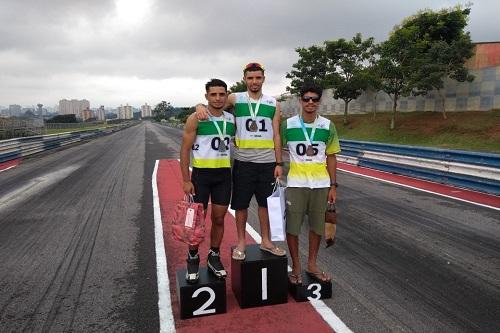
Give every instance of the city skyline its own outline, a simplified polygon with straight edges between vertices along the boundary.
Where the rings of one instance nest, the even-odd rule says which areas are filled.
[[[139,106],[146,102],[153,106],[164,100],[177,107],[188,107],[204,100],[204,84],[211,78],[216,77],[224,80],[230,85],[241,80],[243,64],[254,61],[262,62],[266,68],[265,93],[276,96],[284,93],[289,81],[284,77],[298,59],[294,48],[321,44],[323,41],[341,38],[350,39],[359,31],[365,37],[373,36],[378,43],[385,40],[393,27],[407,17],[427,8],[435,10],[454,6],[463,2],[430,0],[415,2],[385,0],[376,2],[357,0],[346,3],[313,0],[306,3],[293,1],[274,1],[270,3],[259,0],[248,3],[237,2],[213,4],[186,0],[173,6],[171,1],[145,0],[90,0],[86,2],[64,2],[53,0],[43,2],[4,0],[2,6],[0,32],[0,105],[4,107],[14,104],[35,106],[39,103],[53,107],[61,99],[88,99],[93,107],[105,106],[115,108],[123,104]],[[500,41],[500,26],[496,25],[496,13],[500,12],[500,3],[492,0],[484,0],[473,4],[468,27],[473,42]]]

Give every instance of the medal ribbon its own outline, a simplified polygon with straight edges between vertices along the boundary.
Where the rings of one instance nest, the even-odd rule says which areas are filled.
[[[259,99],[256,104],[255,113],[252,106],[252,105],[250,101],[250,97],[247,91],[247,102],[248,106],[251,116],[252,119],[255,123],[261,102],[262,96],[262,94],[259,98]]]
[[[220,144],[224,144],[225,146],[224,138],[225,133],[226,135],[226,130],[227,122],[223,112],[222,114],[223,124],[223,128],[222,132],[214,116],[209,112],[209,118],[212,122],[216,128],[220,138],[221,142]]]
[[[299,117],[300,121],[304,136],[309,143],[310,146],[312,146],[317,124],[318,117],[317,116],[314,122],[313,125],[310,138],[306,130],[306,128],[302,117],[300,115]]]

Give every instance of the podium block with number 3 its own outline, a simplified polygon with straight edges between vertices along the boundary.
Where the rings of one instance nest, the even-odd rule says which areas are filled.
[[[188,284],[185,279],[186,269],[181,269],[176,271],[177,294],[180,305],[180,315],[181,319],[185,319],[202,316],[224,313],[226,312],[226,284],[224,279],[220,279],[209,273],[205,267],[200,267],[199,276],[199,280],[197,284]]]
[[[287,282],[287,257],[278,257],[264,251],[260,250],[258,244],[246,246],[246,259],[242,261],[238,260],[232,259],[231,264],[231,278],[232,288],[241,308],[245,308],[275,304],[286,303],[288,298]]]
[[[314,300],[327,299],[332,297],[332,285],[331,281],[326,282],[324,281],[319,281],[308,276],[307,274],[303,273],[302,276],[302,285],[296,285],[289,283],[289,288],[290,292],[295,300],[299,302]]]

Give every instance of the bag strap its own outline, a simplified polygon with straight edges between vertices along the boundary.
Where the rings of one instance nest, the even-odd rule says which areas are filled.
[[[184,196],[183,200],[186,202],[190,203],[194,203],[194,199],[192,194],[186,195],[185,193]]]
[[[273,193],[274,192],[276,191],[278,187],[286,187],[285,184],[283,184],[281,180],[279,179],[281,178],[276,178],[273,189]]]

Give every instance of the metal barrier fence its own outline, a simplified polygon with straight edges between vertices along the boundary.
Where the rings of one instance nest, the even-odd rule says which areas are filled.
[[[137,124],[137,122],[126,122],[113,127],[69,133],[65,133],[39,136],[22,137],[0,141],[0,163],[18,159],[52,149],[104,135],[110,134]]]
[[[340,140],[342,151],[338,160],[360,166],[431,181],[470,189],[500,196],[500,154],[473,152],[458,150],[449,150],[423,147],[387,144],[348,140]]]

